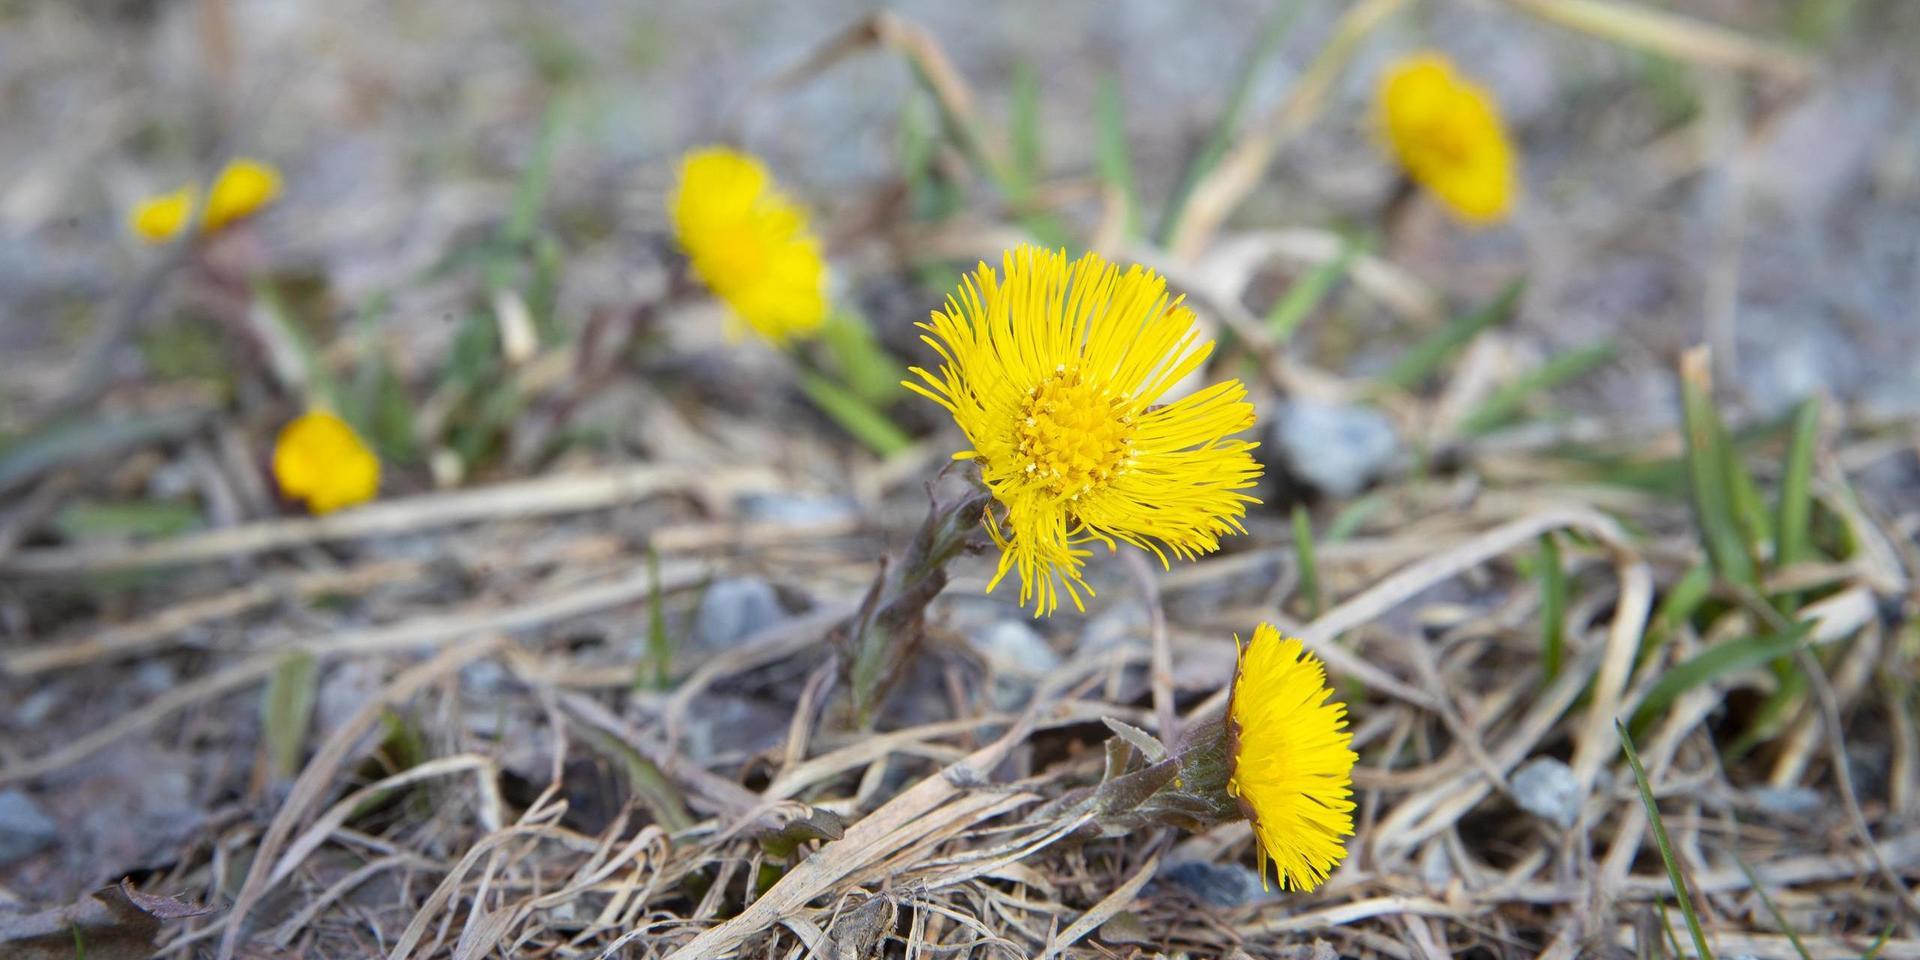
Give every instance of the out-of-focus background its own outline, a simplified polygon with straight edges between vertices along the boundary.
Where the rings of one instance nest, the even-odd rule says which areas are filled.
[[[1920,471],[1920,6],[1889,0],[890,4],[169,0],[0,1],[0,950],[51,950],[48,930],[87,929],[99,956],[212,956],[226,937],[246,956],[642,956],[723,924],[772,883],[774,856],[735,829],[757,802],[805,801],[854,822],[990,738],[1041,690],[1074,704],[995,775],[1044,794],[1075,782],[1107,736],[1102,714],[1149,724],[1149,646],[1171,624],[1183,708],[1227,682],[1236,632],[1355,611],[1336,636],[1404,685],[1383,691],[1333,671],[1353,705],[1365,815],[1346,871],[1312,899],[1261,892],[1243,831],[1049,848],[942,888],[927,879],[954,856],[1005,855],[1006,823],[959,821],[793,905],[791,925],[742,933],[768,955],[862,941],[875,950],[1218,954],[1436,956],[1645,955],[1696,911],[1727,955],[1847,955],[1918,956],[1913,592]],[[915,328],[974,263],[1026,238],[1156,266],[1186,295],[1259,406],[1264,503],[1220,556],[1140,579],[1101,551],[1089,612],[1032,621],[966,561],[870,756],[834,717],[827,631],[925,512],[924,486],[959,441],[938,410],[900,391],[850,413],[824,406],[783,353],[723,335],[724,307],[685,290],[665,206],[683,152],[722,141],[753,152],[811,213],[830,260],[834,303],[902,365],[929,361]],[[1375,98],[1382,72],[1414,51],[1440,50],[1495,98],[1520,161],[1513,217],[1470,229],[1409,182],[1384,147]],[[311,524],[268,469],[277,430],[325,393],[381,459],[379,500]],[[204,240],[143,245],[127,225],[141,198],[207,180],[236,155],[277,166],[285,191],[256,218]],[[1633,721],[1695,887],[1676,897],[1599,699]],[[175,918],[182,906],[88,897],[118,880],[212,910]],[[511,833],[531,809],[551,836]],[[1712,401],[1685,421],[1684,384]],[[1255,157],[1242,191],[1221,173]]]

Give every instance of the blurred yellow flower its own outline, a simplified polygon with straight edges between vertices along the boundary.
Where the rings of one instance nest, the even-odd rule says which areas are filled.
[[[1482,86],[1459,74],[1445,57],[1430,52],[1404,58],[1388,70],[1379,89],[1380,112],[1385,135],[1395,157],[1408,172],[1465,222],[1483,224],[1505,219],[1512,206],[1516,189],[1513,152],[1493,98]]]
[[[209,192],[204,210],[200,211],[200,233],[212,234],[234,222],[251,216],[278,198],[282,189],[281,175],[274,166],[245,157],[231,160],[217,176]],[[170,192],[149,197],[137,203],[129,215],[129,226],[139,239],[151,244],[165,243],[180,234],[191,222],[195,214],[197,191],[191,184]]]
[[[230,161],[217,176],[210,190],[201,228],[204,233],[216,232],[233,222],[251,216],[278,198],[282,188],[281,174],[273,166],[254,159],[242,157]]]
[[[943,361],[937,374],[911,367],[919,381],[904,384],[948,409],[972,446],[953,458],[974,461],[1005,515],[986,514],[985,527],[1002,552],[990,591],[1012,570],[1020,574],[1020,603],[1047,615],[1057,607],[1060,589],[1082,610],[1081,590],[1093,595],[1080,574],[1088,543],[1124,541],[1150,551],[1166,566],[1168,553],[1187,559],[1216,550],[1221,535],[1240,531],[1250,489],[1261,472],[1246,441],[1225,439],[1254,425],[1255,413],[1239,380],[1220,382],[1165,403],[1162,396],[1205,363],[1215,344],[1199,340],[1192,311],[1167,295],[1163,278],[1136,265],[1122,271],[1091,252],[1070,264],[1064,253],[1025,246],[1005,253],[1005,283],[984,263],[922,328]]]
[[[1270,859],[1283,889],[1310,891],[1322,883],[1345,856],[1345,837],[1352,835],[1351,772],[1356,760],[1346,726],[1346,705],[1332,700],[1323,665],[1296,639],[1282,638],[1272,625],[1261,624],[1240,652],[1228,708],[1232,771],[1228,786],[1253,825],[1258,840],[1257,861],[1264,889]]]
[[[733,315],[767,340],[777,344],[817,332],[827,313],[826,269],[818,241],[808,230],[806,212],[773,185],[765,167],[752,156],[719,146],[689,152],[682,161],[679,182],[669,202],[678,243],[690,259],[694,273],[729,306]]]
[[[196,200],[195,191],[190,185],[174,191],[145,198],[132,209],[129,219],[130,229],[143,241],[152,245],[167,242],[179,234],[191,220]]]
[[[272,472],[281,491],[289,498],[304,501],[313,514],[324,514],[372,499],[379,488],[380,466],[378,459],[348,424],[330,412],[315,410],[299,416],[284,427],[277,438],[272,460]]]

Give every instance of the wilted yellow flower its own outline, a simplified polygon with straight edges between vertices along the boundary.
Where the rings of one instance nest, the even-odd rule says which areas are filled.
[[[136,204],[129,215],[129,227],[143,241],[150,244],[164,243],[178,235],[192,219],[196,198],[195,191],[190,185],[171,192],[148,197]]]
[[[972,447],[953,456],[974,461],[1005,515],[988,510],[985,527],[1003,553],[989,591],[1012,570],[1020,574],[1020,604],[1034,603],[1036,616],[1054,611],[1060,589],[1082,610],[1084,544],[1125,541],[1153,552],[1165,566],[1168,553],[1187,559],[1216,550],[1220,535],[1243,531],[1241,520],[1260,470],[1246,441],[1225,439],[1254,425],[1255,413],[1239,380],[1224,381],[1164,404],[1162,396],[1206,361],[1215,344],[1199,340],[1192,311],[1167,295],[1163,278],[1136,265],[1122,271],[1091,252],[1070,264],[1064,253],[1023,246],[1004,255],[1005,283],[984,263],[922,328],[943,361],[937,375],[917,367],[910,369],[921,381],[904,384],[950,411]]]
[[[818,241],[808,230],[806,212],[773,185],[765,167],[752,156],[720,146],[690,151],[682,161],[679,183],[669,202],[678,244],[689,256],[694,273],[729,306],[733,314],[761,336],[777,344],[813,334],[822,326],[827,312],[826,269]]]
[[[330,412],[315,410],[303,414],[286,425],[279,434],[273,454],[272,470],[280,489],[288,498],[304,500],[312,513],[323,514],[370,500],[376,494],[381,470],[378,459],[348,424]]]
[[[1258,866],[1264,888],[1270,859],[1283,889],[1309,891],[1321,884],[1345,856],[1345,837],[1352,835],[1351,771],[1356,761],[1346,723],[1346,705],[1332,700],[1323,665],[1296,639],[1283,639],[1272,625],[1262,624],[1240,654],[1232,687],[1228,714],[1232,769],[1227,791],[1238,798],[1256,833]]]
[[[245,157],[231,160],[217,176],[208,194],[205,210],[200,211],[200,233],[212,234],[234,222],[251,216],[278,198],[282,188],[281,174],[272,165]],[[145,242],[155,244],[171,240],[190,224],[196,212],[197,192],[191,184],[174,191],[145,198],[134,207],[129,217],[129,226]]]
[[[1458,74],[1449,60],[1438,54],[1426,53],[1404,58],[1387,71],[1379,90],[1380,112],[1386,137],[1394,154],[1407,172],[1465,221],[1478,224],[1502,220],[1511,209],[1515,193],[1513,152],[1492,95],[1478,84]]]
[[[251,216],[278,198],[282,188],[281,175],[273,166],[254,159],[241,157],[230,161],[217,176],[210,190],[200,229],[205,233],[213,233],[233,222]]]

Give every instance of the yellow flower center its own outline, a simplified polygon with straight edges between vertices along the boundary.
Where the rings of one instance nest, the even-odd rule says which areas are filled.
[[[1061,366],[1028,392],[1017,429],[1019,455],[1026,460],[1025,473],[1054,494],[1075,499],[1111,481],[1132,463],[1134,423],[1129,399],[1083,378],[1078,369]]]

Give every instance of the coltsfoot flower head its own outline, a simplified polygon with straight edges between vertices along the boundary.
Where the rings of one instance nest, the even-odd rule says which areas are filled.
[[[682,161],[679,182],[669,202],[677,240],[700,280],[728,305],[733,315],[762,337],[776,344],[817,333],[827,316],[826,268],[817,239],[808,231],[806,211],[773,185],[766,168],[752,156],[728,148],[712,147],[689,152]]]
[[[282,177],[274,166],[258,160],[242,157],[230,161],[216,177],[208,192],[204,209],[196,210],[199,194],[191,184],[173,191],[148,197],[136,204],[129,216],[129,227],[143,241],[150,244],[167,243],[188,228],[198,211],[200,234],[211,235],[238,221],[254,215],[277,199],[282,191]]]
[[[202,215],[202,232],[213,233],[236,221],[250,217],[277,199],[282,191],[282,179],[278,170],[269,164],[251,158],[241,157],[229,162],[216,177],[209,191],[206,209]]]
[[[1379,90],[1380,114],[1386,140],[1398,161],[1416,181],[1428,189],[1465,222],[1483,224],[1505,219],[1513,203],[1515,190],[1514,155],[1493,97],[1483,87],[1458,73],[1451,62],[1439,54],[1425,53],[1401,59],[1386,72]]]
[[[1270,859],[1283,889],[1309,891],[1321,884],[1345,856],[1345,838],[1352,834],[1351,772],[1357,758],[1350,746],[1345,704],[1333,700],[1323,665],[1296,639],[1282,638],[1272,625],[1262,624],[1241,651],[1231,691],[1228,718],[1232,767],[1228,788],[1252,823],[1257,839],[1259,868],[1264,888]]]
[[[380,475],[379,460],[347,423],[328,411],[312,410],[287,423],[278,436],[272,458],[272,470],[278,486],[287,497],[304,501],[313,514],[324,514],[370,500],[377,492]]]
[[[984,262],[923,328],[942,361],[937,373],[915,367],[905,385],[948,409],[972,446],[953,458],[974,461],[1001,509],[988,511],[985,528],[1002,552],[990,591],[1010,572],[1018,572],[1021,605],[1033,604],[1036,616],[1053,612],[1063,590],[1076,608],[1085,609],[1081,594],[1093,595],[1080,574],[1089,543],[1123,541],[1153,552],[1166,566],[1169,554],[1186,559],[1217,550],[1221,535],[1243,531],[1241,521],[1260,470],[1249,442],[1228,438],[1254,425],[1255,413],[1239,380],[1224,381],[1163,404],[1162,396],[1205,362],[1215,345],[1199,339],[1192,311],[1168,296],[1163,278],[1136,265],[1123,270],[1090,253],[1070,263],[1064,253],[1023,246],[1004,254],[1004,280]]]
[[[129,217],[129,226],[134,234],[144,242],[151,244],[166,243],[186,228],[193,216],[196,199],[195,191],[190,185],[170,192],[147,197],[134,206]]]

